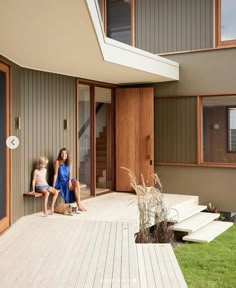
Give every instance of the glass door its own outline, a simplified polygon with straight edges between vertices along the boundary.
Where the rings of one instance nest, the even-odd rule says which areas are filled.
[[[95,131],[96,167],[96,194],[98,194],[112,189],[112,130],[113,132],[112,125],[112,90],[109,88],[95,87],[95,97],[96,115],[95,119],[96,127]]]
[[[10,218],[9,189],[9,150],[6,146],[6,139],[9,135],[9,122],[7,116],[9,113],[9,70],[8,66],[4,65],[5,64],[0,63],[0,161],[1,165],[0,166],[0,233],[7,228],[10,224]]]
[[[91,103],[90,90],[90,86],[88,85],[79,84],[78,87],[78,132],[78,162],[78,170],[79,179],[81,186],[81,197],[90,196],[92,191],[91,186],[92,188],[91,165],[92,158],[91,149]]]
[[[112,88],[100,87],[95,83],[89,81],[79,82],[78,83],[78,106],[77,110],[78,128],[78,174],[80,183],[86,185],[81,185],[81,197],[93,196],[113,189],[114,185],[113,181],[114,177],[114,155],[113,151],[114,141],[114,122],[113,117]]]

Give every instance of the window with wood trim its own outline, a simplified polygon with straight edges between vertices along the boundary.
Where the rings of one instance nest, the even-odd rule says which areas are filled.
[[[202,149],[203,163],[230,164],[236,164],[236,95],[234,96],[222,96],[202,97]]]
[[[134,0],[98,0],[100,10],[104,25],[104,30],[108,38],[110,38],[126,44],[134,46]]]
[[[236,46],[236,19],[235,15],[236,7],[236,1],[234,0],[216,0],[216,46]]]

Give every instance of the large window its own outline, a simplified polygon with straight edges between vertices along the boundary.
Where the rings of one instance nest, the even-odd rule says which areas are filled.
[[[236,19],[235,15],[236,9],[236,1],[234,0],[217,0],[216,3],[216,19],[217,23],[216,28],[217,29],[216,33],[217,41],[216,45],[219,46],[227,46],[236,45]]]
[[[231,163],[236,163],[236,96],[220,96],[216,97],[202,97],[202,120],[202,130],[203,162],[212,163],[224,163],[222,164]]]
[[[126,44],[130,45],[134,45],[134,24],[133,26],[134,20],[134,0],[100,0],[98,1],[102,18],[104,22],[104,29],[106,33],[107,37],[111,38]]]

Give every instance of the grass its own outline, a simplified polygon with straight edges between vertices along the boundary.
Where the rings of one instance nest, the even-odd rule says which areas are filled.
[[[187,243],[175,248],[175,254],[176,256],[189,288],[236,288],[236,225],[233,226],[210,243]]]

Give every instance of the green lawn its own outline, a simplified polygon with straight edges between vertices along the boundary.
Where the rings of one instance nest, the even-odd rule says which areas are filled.
[[[236,225],[234,225],[221,235],[211,242],[207,244],[191,243],[187,243],[175,248],[175,254],[176,256],[189,288],[236,288]]]

